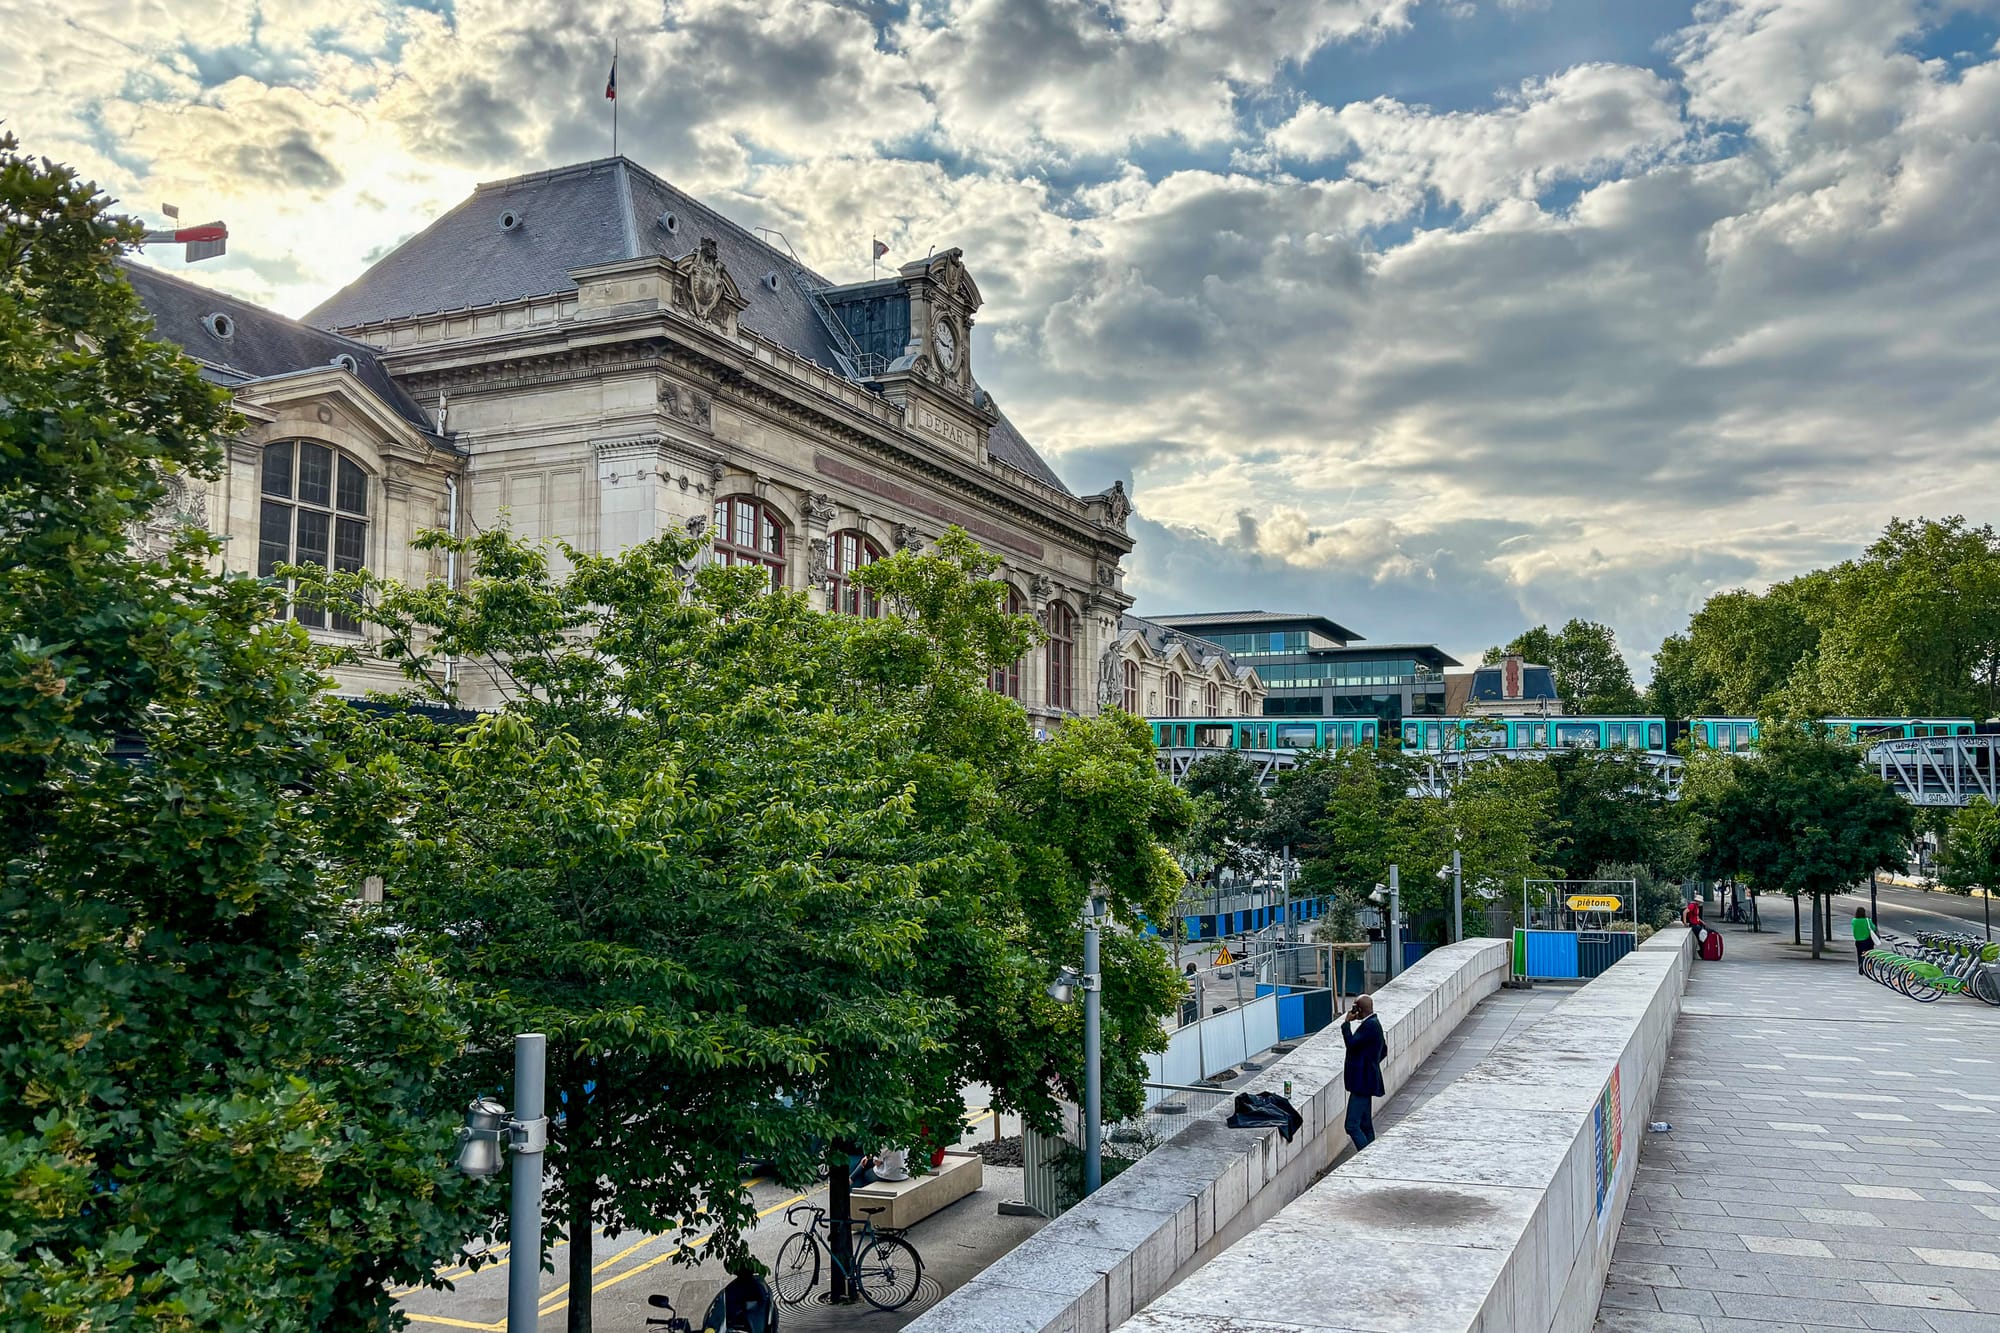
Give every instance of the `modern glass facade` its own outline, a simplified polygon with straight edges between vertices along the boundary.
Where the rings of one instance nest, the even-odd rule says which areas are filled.
[[[1150,617],[1160,623],[1199,635],[1254,665],[1267,690],[1263,713],[1276,717],[1374,717],[1391,724],[1409,716],[1443,716],[1445,696],[1443,668],[1459,664],[1433,645],[1351,646],[1352,633],[1323,617],[1244,612],[1242,620],[1215,614],[1187,617],[1184,623],[1172,616]]]

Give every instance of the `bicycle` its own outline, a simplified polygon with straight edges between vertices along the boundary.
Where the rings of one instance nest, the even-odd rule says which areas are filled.
[[[854,1232],[851,1262],[842,1262],[831,1243],[833,1223],[822,1206],[800,1203],[786,1210],[785,1220],[796,1225],[796,1215],[802,1212],[812,1214],[804,1229],[785,1240],[775,1263],[773,1285],[779,1299],[787,1304],[799,1304],[816,1289],[819,1278],[822,1247],[827,1251],[831,1263],[842,1272],[870,1305],[885,1312],[899,1309],[915,1297],[922,1277],[922,1261],[916,1249],[896,1233],[878,1230],[871,1218],[884,1208],[865,1208],[863,1221],[846,1223]],[[818,1232],[823,1229],[828,1233],[824,1241]]]

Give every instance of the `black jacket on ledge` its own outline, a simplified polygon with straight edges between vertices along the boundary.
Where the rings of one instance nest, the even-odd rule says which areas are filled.
[[[1346,1047],[1343,1080],[1345,1090],[1351,1095],[1381,1097],[1387,1095],[1381,1069],[1387,1053],[1386,1041],[1378,1015],[1371,1014],[1357,1026],[1348,1021],[1342,1021],[1341,1032]]]

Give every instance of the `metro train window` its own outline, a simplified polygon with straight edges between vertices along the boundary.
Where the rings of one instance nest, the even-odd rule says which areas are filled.
[[[1195,745],[1200,748],[1231,748],[1233,728],[1227,725],[1198,725],[1193,728]]]
[[[1373,744],[1377,737],[1377,728],[1375,722],[1366,722],[1360,725],[1360,739],[1362,744],[1367,745]]]
[[[1740,723],[1734,725],[1734,748],[1741,750],[1747,750],[1753,747],[1753,728],[1750,724]]]
[[[1264,724],[1253,724],[1242,727],[1242,744],[1244,748],[1255,749],[1270,749],[1270,728]]]
[[[1600,747],[1601,739],[1598,723],[1557,723],[1554,728],[1556,743],[1561,748],[1596,749]]]
[[[1338,727],[1338,745],[1343,748],[1353,748],[1356,743],[1356,728],[1354,723],[1340,723]]]
[[[1664,723],[1648,723],[1648,738],[1649,748],[1655,750],[1664,750]]]
[[[1301,724],[1285,725],[1281,724],[1276,727],[1276,745],[1281,748],[1310,749],[1318,745],[1318,727],[1312,724]]]
[[[1642,723],[1632,722],[1625,724],[1625,737],[1627,745],[1634,748],[1641,748],[1644,744],[1643,735],[1644,727]]]
[[[1427,723],[1423,725],[1424,744],[1427,749],[1440,749],[1441,737],[1440,725],[1435,723]]]

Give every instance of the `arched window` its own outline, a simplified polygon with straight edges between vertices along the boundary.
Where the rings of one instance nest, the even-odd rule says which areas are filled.
[[[1213,717],[1221,715],[1219,686],[1215,682],[1211,682],[1206,685],[1205,696],[1207,716]]]
[[[989,682],[991,689],[1009,698],[1019,700],[1021,696],[1021,660],[1017,659],[1012,663],[994,668],[990,674]],[[1019,592],[1010,586],[1007,590],[1004,605],[1005,613],[1011,616],[1021,614],[1021,601]]]
[[[763,565],[770,570],[772,587],[782,587],[784,582],[786,530],[782,519],[763,502],[751,496],[738,495],[718,499],[714,506],[714,549],[723,563],[731,566],[749,564]]]
[[[1059,602],[1050,602],[1045,614],[1046,644],[1046,702],[1051,707],[1074,712],[1075,634],[1074,615],[1067,606]]]
[[[1170,671],[1167,676],[1166,697],[1167,716],[1174,717],[1182,716],[1183,692],[1183,681],[1180,673]]]
[[[1137,715],[1139,712],[1139,680],[1140,676],[1138,664],[1130,659],[1122,662],[1122,706],[1125,712]]]
[[[315,565],[341,572],[360,571],[366,559],[369,487],[367,473],[358,462],[336,449],[307,441],[281,441],[266,445],[263,452],[258,559],[259,577],[273,577],[279,564]],[[361,625],[349,618],[294,601],[291,613],[302,625],[358,634]]]
[[[858,530],[846,530],[831,535],[829,556],[830,608],[844,614],[874,616],[880,613],[880,597],[851,582],[850,576],[857,570],[881,558],[883,553],[878,545]]]

